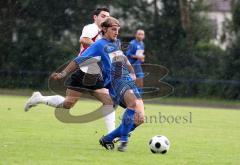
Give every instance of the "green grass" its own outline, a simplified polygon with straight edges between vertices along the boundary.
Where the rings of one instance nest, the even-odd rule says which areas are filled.
[[[181,105],[190,106],[207,107],[218,107],[225,108],[238,109],[240,108],[240,104],[239,100],[227,100],[216,98],[183,98],[171,97],[168,97],[164,98],[158,98],[150,100],[149,103],[155,102],[156,103],[171,105]]]
[[[10,165],[14,164],[18,165],[59,164],[92,164],[90,165],[99,164],[141,164],[178,164],[182,165],[187,164],[191,165],[196,164],[225,164],[230,164],[235,165],[240,164],[240,111],[236,110],[185,107],[175,106],[163,106],[151,104],[145,105],[146,109],[147,123],[136,129],[130,140],[128,151],[124,153],[113,151],[107,151],[98,144],[98,140],[105,132],[105,127],[102,119],[90,123],[82,124],[64,124],[57,120],[54,115],[54,109],[43,105],[37,106],[27,113],[23,111],[23,107],[26,97],[9,96],[0,96],[0,165]],[[161,155],[153,154],[149,151],[148,142],[151,137],[158,134],[166,135],[172,143],[169,152],[165,155]],[[153,120],[155,115],[157,119],[160,111],[162,115],[169,116],[185,116],[189,121],[185,123],[182,119],[179,124],[163,122],[165,123],[154,122],[150,123],[150,115]],[[99,106],[99,103],[92,101],[80,101],[73,110],[73,114],[77,115],[88,112]],[[119,123],[119,116],[124,111],[117,109],[118,117],[117,123]],[[190,123],[189,115],[191,111],[192,118]]]

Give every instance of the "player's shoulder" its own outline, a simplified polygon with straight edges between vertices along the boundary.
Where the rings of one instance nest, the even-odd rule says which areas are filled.
[[[90,24],[86,25],[85,24],[84,29],[94,30],[98,30],[98,28],[96,24],[94,23]]]
[[[130,44],[134,45],[138,44],[137,43],[136,39],[134,39],[130,41]]]
[[[106,46],[108,42],[102,38],[98,40],[91,45],[92,46],[96,49],[101,50],[104,46],[105,48],[105,44]]]
[[[108,41],[103,38],[102,38],[98,40],[93,44],[100,45],[107,43],[107,42]]]

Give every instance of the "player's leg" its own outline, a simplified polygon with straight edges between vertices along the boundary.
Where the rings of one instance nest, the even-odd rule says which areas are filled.
[[[122,122],[120,126],[110,133],[100,139],[100,145],[101,143],[105,148],[109,149],[107,147],[102,144],[108,144],[110,146],[114,144],[110,143],[117,137],[120,137],[121,144],[118,149],[120,151],[125,151],[127,146],[129,132],[134,130],[137,126],[143,123],[144,119],[144,107],[143,102],[140,97],[140,95],[136,93],[137,92],[135,88],[135,92],[132,90],[127,90],[124,95],[124,101],[127,107],[125,112],[124,113],[122,118]]]
[[[132,66],[134,66],[134,70],[136,75],[137,80],[136,78],[136,84],[140,93],[144,91],[142,90],[144,85],[143,82],[144,74],[142,69],[141,64],[136,64]]]
[[[82,94],[82,93],[79,92],[71,89],[67,89],[66,92],[66,97],[63,103],[62,107],[66,109],[71,109],[76,103]]]
[[[59,95],[48,96],[44,96],[39,92],[34,92],[30,98],[29,98],[25,104],[24,110],[27,111],[32,107],[33,107],[41,103],[51,106],[56,107],[60,106],[64,102],[65,98]]]
[[[67,89],[66,92],[66,98],[65,98],[62,96],[58,95],[48,96],[44,96],[39,92],[34,92],[32,96],[28,100],[25,105],[25,111],[28,111],[30,108],[39,104],[45,104],[54,107],[59,108],[57,107],[62,107],[68,109],[69,109],[76,103],[79,98],[81,94],[81,93],[78,92],[70,89]]]
[[[102,102],[103,104],[101,108],[102,112],[103,112],[105,123],[108,133],[112,132],[115,128],[115,110],[113,104],[113,102],[109,94],[108,89],[104,88],[100,89],[98,89],[94,91],[93,96],[95,96],[98,100]]]
[[[124,95],[124,100],[127,106],[127,108],[123,115],[123,118],[121,126],[121,135],[120,140],[121,142],[119,147],[118,148],[119,151],[125,151],[127,147],[128,140],[128,136],[129,132],[133,131],[136,127],[136,126],[142,124],[144,121],[144,105],[142,99],[136,97],[133,90],[127,90],[125,94]],[[137,125],[136,124],[137,122]]]

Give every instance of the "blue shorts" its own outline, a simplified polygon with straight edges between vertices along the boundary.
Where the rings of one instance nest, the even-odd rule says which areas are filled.
[[[136,78],[144,78],[144,74],[142,69],[141,64],[132,64],[133,67],[136,75]]]
[[[135,83],[135,81],[134,81],[129,77],[130,78],[114,79],[107,87],[109,90],[110,95],[112,98],[114,102],[114,104],[119,105],[120,103],[124,103],[124,95],[127,90],[132,90],[137,98],[141,98],[141,96]]]

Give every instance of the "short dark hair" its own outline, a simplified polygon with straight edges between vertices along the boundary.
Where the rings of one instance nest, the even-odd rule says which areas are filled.
[[[93,15],[94,17],[94,15],[98,16],[102,11],[109,12],[110,12],[108,8],[104,7],[100,7],[102,8],[98,8],[94,10]]]

